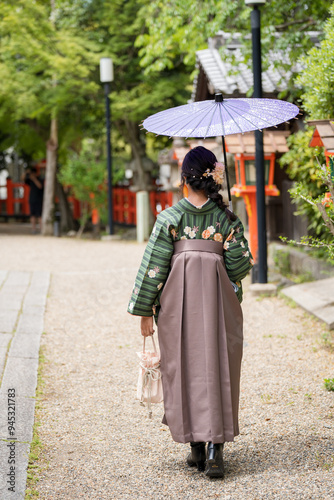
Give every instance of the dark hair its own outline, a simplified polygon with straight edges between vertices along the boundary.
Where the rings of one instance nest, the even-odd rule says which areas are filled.
[[[203,176],[207,169],[211,172],[215,167],[217,160],[216,156],[209,150],[202,146],[198,146],[188,152],[184,158],[181,170],[181,186],[184,186],[185,181],[195,191],[204,191],[208,198],[212,199],[218,206],[221,210],[225,211],[230,220],[236,220],[236,217],[228,208],[219,192],[222,186],[220,184],[216,184],[212,176]]]

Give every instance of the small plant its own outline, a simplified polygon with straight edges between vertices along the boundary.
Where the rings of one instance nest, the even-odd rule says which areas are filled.
[[[332,336],[332,335],[329,331],[325,331],[321,336],[322,338],[323,346],[327,349],[331,351],[334,350],[334,342]]]
[[[296,338],[298,339],[296,340],[301,340],[302,339],[302,335],[300,334],[298,334]]]
[[[294,276],[288,276],[294,283],[299,284],[305,283],[307,282],[314,281],[314,278],[312,274],[313,273],[307,272]]]
[[[261,395],[261,400],[266,404],[270,404],[272,403],[271,398],[272,400],[272,396],[269,394],[265,394]]]
[[[276,267],[280,273],[284,276],[285,276],[289,275],[291,271],[290,264],[290,258],[289,254],[290,253],[285,250],[276,250],[274,258],[274,262]]]
[[[35,414],[35,420],[33,430],[33,438],[30,447],[27,472],[27,479],[25,496],[25,500],[34,500],[39,497],[39,493],[35,488],[39,480],[38,476],[41,470],[41,457],[43,453],[43,443],[41,442],[38,430],[40,425],[39,409],[42,407],[40,402],[43,394],[45,383],[43,376],[43,372],[46,361],[42,346],[39,355],[39,361],[37,379]]]
[[[320,467],[325,470],[329,471],[334,465],[334,456],[330,457],[328,461],[327,460],[325,457],[322,456],[321,457],[317,451],[315,455],[317,461],[318,461]]]
[[[332,379],[324,379],[324,386],[327,391],[334,391],[334,378],[330,378]]]
[[[292,308],[297,308],[297,305],[295,301],[289,297],[288,297],[281,292],[279,292],[279,297],[282,298],[287,305]]]
[[[312,400],[312,395],[310,393],[306,393],[305,396],[307,399]]]

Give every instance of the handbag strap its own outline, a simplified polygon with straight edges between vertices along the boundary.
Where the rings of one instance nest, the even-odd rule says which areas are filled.
[[[157,350],[156,345],[154,340],[154,336],[153,334],[149,337],[151,337],[153,345],[154,351],[156,354],[157,352]],[[143,346],[143,352],[145,352],[145,346],[146,338],[144,335]]]

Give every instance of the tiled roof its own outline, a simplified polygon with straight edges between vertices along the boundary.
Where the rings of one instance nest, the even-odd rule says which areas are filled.
[[[216,37],[209,39],[209,48],[196,52],[197,62],[200,68],[205,74],[208,80],[209,89],[211,94],[219,91],[226,95],[230,95],[234,93],[245,95],[251,88],[253,84],[253,76],[252,69],[244,64],[240,40],[242,35],[238,34],[233,35],[233,39],[230,41],[230,34],[219,32]],[[285,70],[282,66],[277,64],[278,61],[289,65],[289,59],[288,54],[281,51],[270,51],[268,56],[269,66],[267,70],[262,72],[262,85],[264,94],[271,94],[281,92],[287,88],[287,83],[293,71],[298,73],[301,69],[301,65],[297,64],[290,70]],[[224,58],[217,49],[223,45],[233,57],[234,55],[235,64],[232,64],[229,57]],[[319,33],[312,31],[311,36],[316,42]],[[194,88],[193,99],[195,99],[197,80],[194,81]]]

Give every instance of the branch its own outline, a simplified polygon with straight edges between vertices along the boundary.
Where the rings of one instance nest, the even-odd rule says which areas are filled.
[[[331,233],[334,235],[334,224],[332,220],[328,215],[325,208],[322,204],[321,202],[320,202],[316,204],[316,205],[325,223],[325,224]]]
[[[317,206],[317,204],[313,201],[301,194],[299,194],[300,198],[301,198],[308,203],[314,206]]]
[[[334,259],[334,243],[328,243],[315,238],[309,237],[303,237],[301,241],[298,242],[294,240],[289,240],[285,237],[280,236],[280,239],[285,243],[292,245],[301,246],[305,246],[311,248],[325,248],[329,251],[330,258]]]
[[[291,26],[298,24],[302,24],[307,23],[308,25],[312,25],[317,23],[311,18],[306,18],[304,19],[296,20],[288,22],[275,26],[275,29],[278,30],[283,30],[288,27]]]

